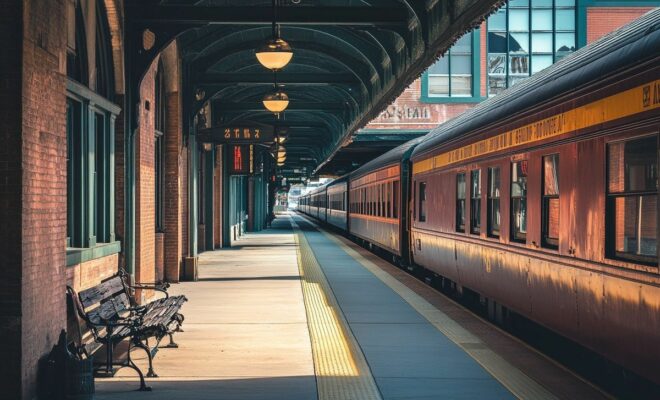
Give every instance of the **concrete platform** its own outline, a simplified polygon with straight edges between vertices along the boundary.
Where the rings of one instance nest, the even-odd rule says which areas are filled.
[[[200,257],[199,281],[172,285],[170,291],[175,294],[185,294],[189,300],[182,309],[185,315],[184,332],[174,335],[179,349],[160,349],[155,359],[154,365],[158,378],[148,380],[153,392],[136,392],[137,384],[134,371],[123,368],[115,379],[96,379],[97,399],[183,400],[198,399],[316,399],[316,387],[311,348],[298,270],[295,241],[290,230],[282,231],[272,230],[261,234],[246,235],[237,248],[204,253]]]
[[[97,380],[97,399],[388,399],[543,399],[566,398],[594,399],[605,398],[602,393],[521,343],[483,321],[388,263],[342,238],[319,229],[299,215],[278,217],[271,230],[245,236],[233,249],[203,253],[200,257],[200,282],[173,285],[171,292],[186,295],[184,332],[175,336],[180,349],[161,349],[154,362],[159,378],[147,379],[154,392],[136,392],[137,384],[133,371],[126,369],[112,379]]]

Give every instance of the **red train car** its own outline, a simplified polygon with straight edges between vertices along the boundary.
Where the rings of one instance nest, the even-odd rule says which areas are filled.
[[[658,136],[660,129],[660,11],[656,10],[630,25],[581,50],[430,133],[413,151],[411,248],[414,262],[530,319],[601,354],[656,383],[660,383],[660,274],[658,268]]]
[[[408,191],[410,171],[409,166],[409,159],[413,149],[422,140],[419,138],[408,142],[367,163],[349,175],[349,234],[387,251],[395,256],[395,261],[401,261],[405,264],[409,262],[408,219]]]

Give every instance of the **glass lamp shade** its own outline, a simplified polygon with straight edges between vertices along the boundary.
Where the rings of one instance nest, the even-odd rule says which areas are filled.
[[[285,163],[283,162],[279,162],[278,160],[277,166],[282,167],[280,166],[284,166]]]
[[[263,104],[266,109],[274,113],[279,113],[285,111],[289,104],[289,99],[285,92],[278,91],[276,92],[267,94],[263,99]]]
[[[293,56],[293,52],[289,44],[281,38],[274,38],[269,40],[263,45],[256,49],[256,56],[259,62],[265,67],[272,70],[278,70],[284,68],[289,63]]]

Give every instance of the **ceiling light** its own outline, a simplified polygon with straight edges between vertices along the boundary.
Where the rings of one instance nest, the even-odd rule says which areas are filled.
[[[285,67],[289,63],[293,56],[293,52],[289,44],[284,40],[278,37],[270,39],[256,50],[256,56],[259,62],[265,67],[272,70],[279,70]]]
[[[275,0],[273,0],[272,3],[273,12],[272,33],[272,38],[267,40],[265,44],[257,48],[255,52],[258,60],[264,67],[275,71],[284,68],[291,60],[293,56],[293,52],[289,44],[280,37],[279,27],[277,23],[277,13],[278,5]]]
[[[282,91],[278,91],[271,93],[266,94],[263,99],[263,104],[266,109],[274,113],[278,114],[284,111],[288,107],[289,103],[289,99],[287,95]]]

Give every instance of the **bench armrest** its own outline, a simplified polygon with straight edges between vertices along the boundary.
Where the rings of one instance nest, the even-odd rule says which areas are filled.
[[[170,287],[169,283],[153,283],[145,284],[141,283],[137,283],[133,285],[130,285],[130,288],[135,289],[151,290],[158,291],[164,293],[166,298],[170,297],[166,289]]]

